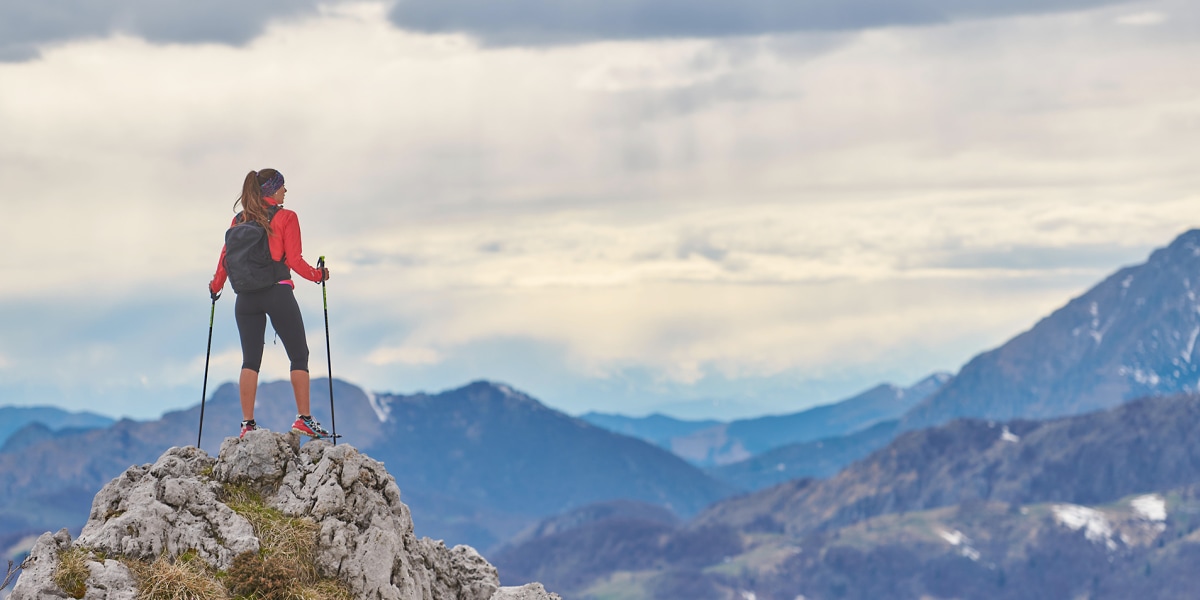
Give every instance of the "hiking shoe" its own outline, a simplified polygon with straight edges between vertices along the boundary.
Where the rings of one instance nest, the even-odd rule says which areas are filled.
[[[292,431],[317,439],[328,439],[340,436],[335,436],[324,428],[322,425],[310,416],[301,415],[297,415],[297,418],[292,427]]]
[[[245,420],[241,422],[241,432],[239,438],[243,438],[248,431],[252,431],[257,429],[256,421],[252,419],[250,420]]]

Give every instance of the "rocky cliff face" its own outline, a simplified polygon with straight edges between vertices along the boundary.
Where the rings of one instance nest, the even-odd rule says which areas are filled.
[[[469,546],[446,547],[441,541],[415,537],[411,515],[394,480],[381,464],[349,446],[317,441],[301,446],[297,435],[257,431],[240,438],[227,438],[217,459],[194,447],[173,447],[152,464],[131,467],[96,494],[88,521],[76,541],[64,530],[40,537],[11,596],[12,600],[76,597],[114,600],[158,597],[147,586],[167,586],[157,574],[168,567],[186,570],[204,581],[194,584],[197,598],[231,598],[253,590],[261,597],[348,598],[378,600],[558,600],[539,584],[501,589],[496,569]]]

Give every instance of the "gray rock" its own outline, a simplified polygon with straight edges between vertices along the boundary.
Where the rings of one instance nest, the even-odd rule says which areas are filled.
[[[91,574],[86,582],[87,590],[83,600],[136,600],[138,591],[135,578],[126,565],[116,560],[108,559],[101,561],[89,561],[87,565]]]
[[[298,434],[293,433],[283,434],[274,433],[267,430],[249,431],[243,438],[226,438],[219,451],[219,459],[213,470],[214,477],[222,482],[249,486],[264,492],[268,492],[276,488],[286,473],[288,467],[299,450],[300,443]]]
[[[205,471],[216,471],[213,459],[201,450],[190,447],[170,448],[154,465],[131,468],[103,487],[94,499],[89,519],[76,543],[81,546],[111,554],[150,562],[164,553],[174,557],[192,549],[204,560],[218,569],[228,569],[237,553],[259,550],[259,542],[250,523],[219,501],[220,483],[205,475]]]
[[[17,581],[9,600],[37,600],[69,597],[53,583],[53,576],[58,564],[58,553],[71,547],[71,537],[68,530],[64,528],[53,534],[48,532],[41,535],[35,543],[29,556],[23,564],[23,571]]]
[[[59,551],[75,546],[92,551],[86,598],[134,599],[137,583],[127,567],[109,556],[150,561],[162,555],[175,557],[190,550],[216,569],[227,570],[235,555],[261,547],[250,523],[221,501],[224,485],[246,486],[261,494],[265,503],[291,517],[310,519],[317,525],[316,569],[320,575],[345,582],[356,599],[370,600],[562,600],[536,583],[517,588],[500,588],[496,569],[469,546],[446,547],[441,541],[415,537],[410,509],[401,501],[401,492],[382,464],[348,446],[316,441],[301,446],[299,436],[259,430],[225,441],[216,460],[195,447],[171,448],[153,465],[134,466],[105,486],[94,500],[88,523],[74,544],[66,530],[40,537],[11,598],[17,600],[67,597],[52,581]]]
[[[71,597],[53,583],[53,576],[59,562],[59,552],[72,548],[72,540],[67,530],[63,529],[54,534],[45,533],[36,542],[28,560],[23,565],[23,572],[8,600],[39,600]],[[87,560],[86,565],[90,573],[85,583],[86,590],[83,600],[135,600],[137,593],[135,580],[126,566],[117,560]]]
[[[531,583],[518,587],[502,587],[494,594],[490,600],[561,600],[561,597],[557,594],[547,592],[541,583]]]

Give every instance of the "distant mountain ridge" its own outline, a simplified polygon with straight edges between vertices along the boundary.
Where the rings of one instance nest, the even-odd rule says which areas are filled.
[[[657,413],[642,417],[629,417],[624,415],[598,412],[593,411],[580,415],[580,419],[613,432],[642,439],[669,450],[672,439],[723,424],[717,420],[684,420]]]
[[[666,451],[640,440],[613,434],[552,409],[506,385],[480,381],[435,395],[369,394],[347,382],[335,381],[337,428],[343,440],[385,462],[405,491],[406,503],[420,510],[417,528],[423,534],[486,549],[547,516],[596,502],[628,498],[662,506],[682,515],[691,515],[735,491]],[[109,427],[46,439],[0,454],[0,536],[23,531],[41,531],[81,525],[88,513],[88,500],[104,483],[129,466],[152,460],[168,447],[195,445],[200,412],[198,406],[145,422],[122,420]],[[206,401],[204,449],[214,454],[224,437],[236,435],[240,412],[236,385],[224,384]],[[275,382],[261,385],[255,415],[261,427],[286,431],[295,415],[290,384]],[[312,381],[313,415],[330,427],[327,380]]]
[[[30,424],[41,423],[49,432],[68,428],[87,428],[108,427],[114,423],[116,419],[90,412],[72,412],[49,406],[40,406],[24,407],[6,406],[0,408],[0,446],[4,443],[10,436]]]
[[[745,490],[755,491],[792,480],[807,478],[827,478],[835,475],[848,465],[888,445],[900,432],[899,419],[880,423],[856,432],[835,437],[783,446],[735,463],[707,469],[708,473],[718,479]]]
[[[491,539],[476,540],[482,549],[506,539],[535,520],[592,503],[620,499],[634,500],[667,507],[679,515],[689,516],[736,491],[675,456],[643,440],[615,434],[553,409],[506,385],[480,382],[436,395],[376,395],[375,402],[387,409],[389,438],[371,447],[372,454],[387,463],[401,484],[428,496],[423,500],[413,499],[411,505],[436,514],[442,499],[469,500],[475,512],[484,509],[501,512],[520,527],[514,530],[473,517],[473,513],[446,514],[446,527],[458,523],[491,526]]]
[[[1200,299],[1200,230],[1189,230],[1175,239],[1169,246],[1153,252],[1146,263],[1121,269],[999,348],[977,355],[944,387],[903,416],[902,428],[908,430],[944,423],[959,416],[1006,420],[1017,418],[1042,419],[1109,408],[1138,397],[1195,392],[1200,384]]]
[[[739,462],[778,447],[828,438],[856,432],[881,422],[897,418],[939,389],[951,379],[951,374],[936,373],[905,389],[891,384],[882,384],[845,400],[804,410],[796,413],[738,420],[708,428],[688,435],[672,438],[670,448],[673,452],[695,464],[703,466],[720,466]]]
[[[890,384],[881,384],[847,399],[789,414],[773,415],[724,422],[712,420],[699,421],[683,420],[660,414],[638,417],[592,412],[582,415],[580,419],[614,432],[640,438],[666,449],[696,465],[710,468],[736,464],[777,448],[838,437],[863,430],[885,421],[896,419],[944,385],[953,377],[947,373],[934,373],[906,389]]]
[[[1200,400],[1198,396],[1146,398],[1106,411],[1048,421],[1017,420],[1004,423],[964,418],[939,427],[905,433],[886,447],[853,464],[831,479],[819,481],[795,480],[770,489],[717,503],[697,518],[696,522],[744,525],[765,516],[776,519],[789,534],[797,535],[844,525],[879,515],[929,509],[971,501],[997,501],[1014,503],[1061,502],[1092,504],[1114,501],[1126,495],[1173,489],[1200,482]]]

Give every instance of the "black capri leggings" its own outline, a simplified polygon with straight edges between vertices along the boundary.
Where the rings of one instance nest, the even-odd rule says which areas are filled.
[[[273,327],[283,344],[291,363],[291,370],[308,371],[309,352],[301,313],[294,295],[293,288],[286,284],[277,284],[265,290],[238,294],[235,303],[235,317],[240,336],[243,356],[242,369],[260,370],[265,341],[266,320],[269,315]]]

